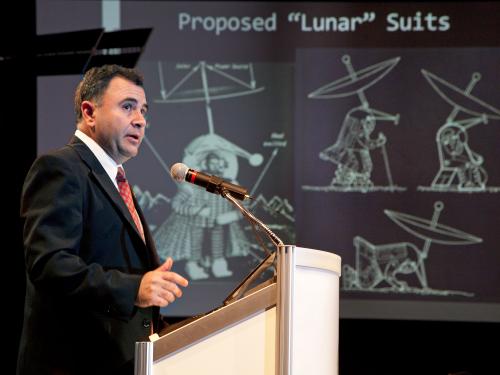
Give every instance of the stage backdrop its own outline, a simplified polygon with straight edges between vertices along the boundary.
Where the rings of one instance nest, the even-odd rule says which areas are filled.
[[[247,187],[255,199],[247,206],[288,244],[334,252],[342,257],[341,317],[489,321],[500,321],[500,167],[500,40],[497,33],[500,4],[475,2],[443,3],[177,2],[150,1],[71,1],[37,0],[38,34],[56,33],[104,27],[109,31],[151,27],[153,31],[137,66],[144,74],[150,109],[146,136],[139,156],[126,164],[127,173],[154,235],[160,257],[174,257],[176,271],[192,280],[183,298],[163,311],[166,315],[183,316],[202,313],[218,306],[237,283],[266,256],[249,225],[226,201],[192,185],[174,183],[169,176],[169,168],[176,161]],[[38,79],[38,154],[65,144],[75,130],[71,96],[81,76],[45,76]]]

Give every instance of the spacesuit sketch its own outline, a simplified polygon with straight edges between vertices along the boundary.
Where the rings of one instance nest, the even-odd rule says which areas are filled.
[[[436,135],[436,139],[440,161],[440,169],[434,180],[434,186],[449,186],[452,184],[458,185],[458,189],[484,189],[487,181],[487,174],[483,167],[483,157],[471,150],[468,144],[468,136],[466,131],[462,126],[452,123],[448,123],[441,128]]]
[[[209,278],[211,273],[215,278],[228,277],[234,273],[228,268],[227,258],[238,256],[247,256],[249,249],[249,243],[239,221],[243,216],[228,201],[218,195],[212,194],[199,187],[189,184],[179,183],[178,191],[172,200],[172,213],[162,225],[156,230],[154,237],[159,255],[163,258],[170,256],[175,260],[186,260],[186,272],[191,280],[200,280]],[[223,138],[214,134],[209,134],[197,138],[190,143],[186,149],[183,161],[191,167],[210,175],[215,175],[233,183],[237,184],[236,177],[238,170],[237,156],[248,156],[251,164],[256,165],[260,164],[263,158],[259,155],[250,155]]]
[[[371,175],[373,167],[370,151],[376,148],[382,147],[386,142],[386,137],[380,132],[377,139],[370,138],[372,132],[374,131],[376,123],[376,118],[369,109],[362,107],[358,107],[350,110],[346,115],[341,129],[335,144],[327,148],[320,153],[320,158],[338,165],[333,179],[331,185],[347,187],[372,187]]]

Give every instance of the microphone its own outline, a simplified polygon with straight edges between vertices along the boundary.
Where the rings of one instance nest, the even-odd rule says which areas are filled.
[[[229,192],[234,198],[241,200],[249,199],[251,198],[246,188],[228,182],[219,177],[213,175],[209,175],[189,168],[183,163],[176,163],[171,167],[170,172],[171,176],[174,180],[179,182],[186,181],[205,188],[209,192],[221,195],[223,191]]]

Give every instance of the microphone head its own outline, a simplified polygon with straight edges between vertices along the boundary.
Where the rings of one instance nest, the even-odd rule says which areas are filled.
[[[176,181],[179,182],[183,182],[187,173],[189,168],[184,164],[182,163],[176,163],[174,164],[173,164],[170,170],[171,177]]]

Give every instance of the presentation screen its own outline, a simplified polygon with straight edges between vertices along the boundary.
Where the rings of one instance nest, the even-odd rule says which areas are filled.
[[[181,162],[189,167],[246,187],[253,199],[243,204],[286,243],[331,252],[342,257],[340,317],[351,318],[500,321],[500,90],[500,40],[497,33],[500,4],[492,2],[353,3],[333,2],[275,2],[73,1],[37,0],[37,33],[41,35],[103,28],[107,32],[152,28],[136,66],[144,75],[149,106],[147,131],[139,155],[124,165],[153,235],[160,258],[174,258],[174,270],[191,280],[184,297],[162,311],[169,316],[187,316],[202,313],[220,305],[229,292],[275,248],[264,234],[259,242],[251,226],[229,202],[194,185],[172,181],[169,171],[172,164]],[[73,93],[82,74],[38,76],[38,154],[66,145],[74,132]],[[96,48],[94,55],[109,56],[127,53],[127,49]],[[271,278],[273,270],[267,270],[261,279]]]

